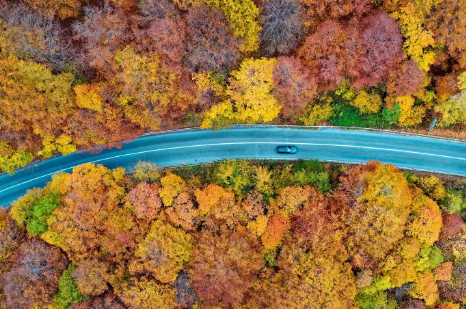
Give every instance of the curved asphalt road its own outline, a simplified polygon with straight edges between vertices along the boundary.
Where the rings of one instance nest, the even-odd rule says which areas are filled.
[[[13,177],[5,174],[0,175],[0,206],[7,206],[13,201],[25,194],[28,189],[44,186],[55,172],[70,172],[74,166],[90,162],[103,164],[109,168],[123,167],[130,171],[139,160],[151,161],[161,167],[170,166],[205,163],[223,159],[310,159],[346,163],[362,163],[371,160],[378,160],[384,163],[391,163],[401,168],[462,176],[466,176],[466,143],[450,140],[446,140],[416,136],[330,128],[310,129],[284,128],[269,126],[257,127],[235,127],[219,131],[201,130],[187,130],[155,135],[147,135],[127,143],[120,149],[108,149],[98,154],[78,153],[57,157],[31,165],[18,171]],[[277,154],[275,148],[279,145],[297,145],[299,152],[295,155]]]

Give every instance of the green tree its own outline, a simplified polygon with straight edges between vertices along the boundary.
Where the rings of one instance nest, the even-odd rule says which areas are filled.
[[[54,301],[58,304],[60,308],[64,309],[68,308],[70,304],[88,300],[88,298],[82,296],[74,283],[73,279],[71,274],[75,268],[75,264],[70,264],[67,270],[65,270],[60,278],[58,286],[59,288],[57,295],[54,297]]]

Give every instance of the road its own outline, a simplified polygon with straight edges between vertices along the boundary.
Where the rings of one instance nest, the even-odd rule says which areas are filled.
[[[0,206],[7,206],[13,201],[25,194],[28,189],[43,187],[53,174],[60,172],[70,172],[73,167],[89,162],[102,164],[109,168],[123,167],[130,171],[139,160],[151,161],[161,167],[205,163],[225,159],[312,159],[323,161],[357,164],[373,160],[394,164],[399,168],[462,176],[466,176],[466,143],[458,141],[437,139],[419,136],[403,135],[355,130],[344,130],[333,128],[307,129],[285,128],[270,126],[257,127],[235,127],[219,131],[201,130],[187,130],[155,135],[146,135],[124,144],[121,149],[109,149],[97,154],[79,152],[65,156],[61,156],[37,163],[20,170],[13,176],[4,174],[0,175]],[[276,145],[296,145],[300,151],[295,155],[276,154]]]

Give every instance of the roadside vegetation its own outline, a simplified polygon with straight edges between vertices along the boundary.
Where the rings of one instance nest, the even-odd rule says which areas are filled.
[[[236,123],[323,124],[425,131],[434,118],[438,118],[437,127],[450,128],[449,137],[465,132],[466,119],[466,2],[456,0],[355,0],[91,0],[0,0],[0,171],[11,173],[34,160],[94,147],[111,147],[147,132],[189,126],[221,128]]]
[[[56,174],[45,188],[30,191],[7,209],[0,211],[0,309],[81,309],[242,308],[246,309],[281,308],[389,308],[398,309],[417,308],[458,309],[465,306],[466,284],[466,233],[464,221],[466,214],[466,179],[437,177],[432,175],[403,172],[392,166],[373,162],[357,166],[345,166],[307,161],[288,162],[254,161],[226,161],[213,164],[160,170],[148,162],[139,163],[131,175],[120,168],[110,170],[100,165],[88,164],[75,168],[72,174]]]

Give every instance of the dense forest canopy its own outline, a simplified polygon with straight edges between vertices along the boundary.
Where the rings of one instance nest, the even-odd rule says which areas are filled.
[[[0,210],[0,309],[88,309],[233,308],[240,309],[327,308],[458,309],[466,305],[466,245],[466,194],[465,179],[443,179],[430,175],[415,175],[375,162],[353,167],[305,161],[292,163],[274,162],[226,161],[209,165],[160,170],[150,163],[140,162],[132,175],[119,168],[110,170],[100,165],[87,164],[75,168],[71,174],[56,174],[45,188],[30,191],[7,210]]]
[[[426,129],[434,118],[438,119],[438,126],[458,132],[464,131],[466,123],[466,2],[456,0],[127,0],[23,0],[0,0],[0,170],[10,173],[34,160],[96,146],[112,146],[148,131],[188,126],[221,127],[236,123],[330,124],[348,126]]]

